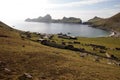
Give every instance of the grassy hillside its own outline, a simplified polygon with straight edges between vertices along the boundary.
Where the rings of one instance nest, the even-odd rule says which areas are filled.
[[[115,49],[120,47],[120,38],[108,37],[93,38],[84,38],[80,37],[76,40],[68,39],[57,38],[59,37],[56,35],[52,38],[52,42],[53,41],[57,43],[62,44],[64,41],[65,45],[72,45],[76,48],[83,48],[87,51],[95,53],[99,55],[106,56],[105,54],[106,53],[108,53],[114,55],[119,58],[120,61],[120,54],[119,53],[120,51]],[[106,47],[104,48],[106,49],[96,48],[95,50],[95,47],[90,45],[90,44],[102,46]],[[104,52],[102,53],[101,51],[105,51],[105,53]]]
[[[80,57],[80,52],[76,52],[69,50],[54,48],[42,45],[41,43],[31,41],[29,38],[22,38],[20,34],[24,32],[22,32],[11,28],[5,24],[1,22],[0,23],[0,80],[120,80],[120,68],[119,66],[107,64],[108,62],[109,61],[105,59],[101,59],[100,62],[96,62],[92,59],[94,59],[94,56],[89,55],[85,57]],[[88,39],[90,38],[79,38],[79,41],[83,43],[94,43],[104,45],[108,47],[114,48],[115,47],[120,47],[118,38],[94,38]],[[32,79],[26,79],[28,78],[23,79],[19,78],[25,73],[29,73],[28,74],[32,75]],[[53,40],[59,39],[58,40],[59,43],[61,39],[56,38],[58,37],[54,37]],[[35,36],[31,36],[34,37],[34,41],[36,38]],[[112,41],[113,43],[113,44],[111,43]]]
[[[105,19],[100,18],[96,17],[92,19],[88,20],[88,22],[86,22],[90,24],[94,27],[96,27],[109,30],[114,30],[120,32],[120,13],[117,14],[109,18]]]

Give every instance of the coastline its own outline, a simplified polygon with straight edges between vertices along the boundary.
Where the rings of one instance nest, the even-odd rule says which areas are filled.
[[[112,33],[110,37],[120,37],[120,32],[114,31],[112,31]]]
[[[120,32],[117,31],[109,28],[107,28],[100,26],[95,26],[94,24],[94,26],[90,24],[86,24],[89,25],[91,26],[89,27],[91,27],[104,30],[109,31],[111,34],[106,37],[120,37]]]
[[[107,37],[110,37],[115,36],[115,32],[111,32],[111,34]]]

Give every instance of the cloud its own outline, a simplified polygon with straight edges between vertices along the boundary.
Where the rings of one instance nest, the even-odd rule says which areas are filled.
[[[63,4],[50,4],[49,6],[54,8],[55,7],[73,7],[82,6],[95,4],[105,2],[109,0],[80,0],[82,1],[72,2],[71,2]]]
[[[118,2],[114,7],[107,9],[109,7],[106,7],[106,9],[100,8],[99,10],[95,10],[91,8],[87,9],[84,9],[84,6],[85,7],[89,5],[94,5],[100,3],[102,3],[108,1],[112,1],[110,0],[81,0],[74,2],[76,1],[71,2],[58,4],[54,3],[49,3],[48,0],[1,0],[0,11],[1,9],[0,17],[1,21],[2,19],[9,20],[7,19],[13,20],[11,19],[15,20],[20,19],[24,20],[26,18],[31,17],[35,18],[33,17],[43,16],[48,13],[49,15],[50,13],[53,17],[54,18],[62,18],[64,16],[70,17],[71,16],[75,17],[79,17],[85,20],[87,20],[95,16],[106,17],[112,16],[113,15],[120,11],[120,8],[116,8],[119,7]],[[72,9],[68,7],[75,7],[75,8],[76,9]],[[76,7],[80,7],[82,6],[83,8],[76,8]],[[112,4],[111,6],[113,6]],[[67,9],[64,9],[65,8]]]
[[[72,17],[70,16],[75,17],[76,17],[80,18],[84,21],[88,20],[94,17],[95,16],[97,16],[103,18],[107,18],[112,16],[116,14],[120,11],[120,9],[115,9],[107,8],[103,8],[105,9],[95,10],[79,10],[71,11],[73,10],[66,11],[60,10],[56,12],[55,10],[55,12],[51,10],[52,11],[49,11],[52,16],[52,17],[58,19],[56,18],[61,18],[65,16],[68,17]]]
[[[0,11],[1,9],[0,14],[0,20],[5,20],[3,19],[7,20],[8,19],[12,20],[13,18],[13,20],[16,19],[23,19],[27,17],[33,16],[33,17],[38,15],[39,14],[40,15],[45,14],[45,10],[44,10],[47,6],[46,7],[47,3],[48,5],[47,0],[0,0]]]
[[[115,4],[117,5],[113,5],[115,6],[113,7],[120,8],[120,4]]]

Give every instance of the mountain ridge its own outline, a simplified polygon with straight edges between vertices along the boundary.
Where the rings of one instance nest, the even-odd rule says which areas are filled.
[[[68,17],[64,17],[61,19],[52,19],[52,17],[48,14],[43,17],[39,16],[41,17],[31,19],[29,18],[25,19],[25,21],[30,22],[40,22],[53,23],[82,23],[82,20],[80,18],[70,17],[66,18]]]
[[[112,31],[115,31],[120,32],[120,13],[118,13],[108,18],[103,19],[105,18],[95,18],[91,19],[84,23],[85,24],[89,24],[93,27],[104,29]]]

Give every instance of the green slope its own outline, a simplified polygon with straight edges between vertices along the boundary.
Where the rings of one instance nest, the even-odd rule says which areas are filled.
[[[29,73],[33,78],[32,80],[119,80],[120,78],[120,68],[119,66],[111,65],[107,64],[108,61],[103,59],[99,62],[97,62],[93,61],[94,57],[92,56],[87,56],[84,58],[80,57],[80,54],[81,53],[68,50],[54,48],[46,46],[43,45],[37,42],[34,42],[27,38],[22,38],[20,34],[23,33],[23,32],[15,30],[11,28],[5,24],[1,22],[0,23],[0,80],[20,80],[19,77],[25,73]],[[82,38],[84,43],[89,41],[87,40],[84,41],[84,38]],[[30,80],[32,79],[20,79],[23,80]],[[10,70],[5,70],[5,68],[9,69]],[[95,41],[94,38],[93,41]],[[2,65],[1,63],[2,61]]]
[[[109,18],[105,19],[100,18],[96,17],[92,19],[88,20],[88,22],[86,22],[90,24],[94,27],[96,27],[104,29],[117,31],[120,32],[120,13],[117,14]]]

